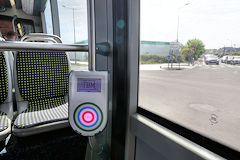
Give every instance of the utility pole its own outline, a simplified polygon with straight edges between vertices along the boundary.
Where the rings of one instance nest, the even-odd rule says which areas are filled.
[[[178,17],[177,30],[177,41],[178,43],[178,39],[179,27],[179,21],[180,13],[180,9],[181,9],[186,6],[190,4],[191,3],[186,3],[186,4],[178,8]]]
[[[180,9],[190,4],[191,3],[186,3],[186,4],[178,8],[178,15],[177,28],[177,41],[176,39],[177,45],[179,45],[178,37],[179,31],[179,25],[180,13]],[[180,58],[178,58],[179,64],[179,70],[180,68]],[[178,49],[178,51],[178,57],[180,54]]]
[[[76,39],[75,26],[75,11],[77,8],[72,7],[68,7],[64,5],[61,5],[65,8],[72,9],[73,21],[73,27],[74,41],[74,45],[76,43]],[[75,51],[75,65],[77,62],[77,56]]]

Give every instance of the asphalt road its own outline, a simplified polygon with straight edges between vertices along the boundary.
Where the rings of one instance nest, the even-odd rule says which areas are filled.
[[[203,135],[229,146],[240,151],[240,70],[240,66],[234,66],[222,64],[218,65],[201,65],[192,69],[184,70],[140,70],[139,105],[141,107],[149,110],[159,115],[195,131]]]

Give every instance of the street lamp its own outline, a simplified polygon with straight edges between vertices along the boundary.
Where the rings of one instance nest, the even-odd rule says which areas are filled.
[[[70,7],[67,6],[63,5],[61,6],[68,9],[72,9],[73,13],[73,25],[74,39],[74,45],[76,43],[76,39],[75,30],[75,10],[79,9],[80,8]],[[76,51],[75,53],[75,65],[76,63]]]
[[[179,21],[180,13],[180,9],[190,4],[191,3],[186,3],[186,4],[178,8],[178,17],[177,30],[177,41],[178,43],[178,39],[179,25]]]
[[[179,21],[180,13],[180,9],[190,4],[191,3],[186,3],[186,4],[178,8],[178,17],[177,30],[177,41],[176,39],[177,45],[179,45],[178,40],[179,26]],[[180,68],[180,59],[178,60],[179,62],[179,70]],[[177,51],[178,53],[179,55],[179,50]]]

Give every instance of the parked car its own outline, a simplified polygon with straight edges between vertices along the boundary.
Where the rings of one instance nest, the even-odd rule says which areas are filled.
[[[209,56],[213,56],[210,54],[205,54],[203,58],[204,58],[204,63],[206,60]]]
[[[232,65],[240,64],[240,56],[234,56],[231,62]]]
[[[225,63],[227,64],[231,64],[232,60],[233,60],[234,56],[227,56]]]
[[[219,61],[218,56],[214,55],[209,55],[205,57],[205,62],[207,65],[210,64],[214,64],[219,65]]]
[[[223,56],[221,59],[222,64],[223,63],[226,63],[227,56]]]

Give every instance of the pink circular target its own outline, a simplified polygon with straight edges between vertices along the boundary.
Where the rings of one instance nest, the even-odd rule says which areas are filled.
[[[82,117],[84,122],[89,123],[90,123],[94,120],[94,116],[92,112],[88,111],[87,111],[83,113],[83,117]]]
[[[78,117],[80,124],[84,126],[85,127],[92,127],[96,125],[99,120],[98,120],[99,118],[98,114],[96,110],[93,108],[87,107],[85,108],[84,108],[79,112]]]

